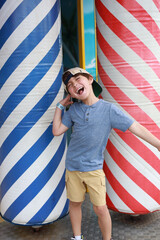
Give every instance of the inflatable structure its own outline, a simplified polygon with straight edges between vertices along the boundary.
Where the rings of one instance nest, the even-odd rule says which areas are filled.
[[[151,132],[159,138],[160,134],[160,38],[160,27],[159,23],[160,15],[160,4],[156,1],[151,0],[147,1],[140,0],[136,1],[102,0],[96,0],[97,20],[98,64],[99,80],[103,87],[102,97],[106,100],[114,103],[125,111],[132,117],[147,128]],[[107,188],[107,203],[109,208],[116,211],[134,214],[143,214],[155,211],[160,209],[160,175],[159,152],[150,145],[128,132],[125,133],[115,130],[111,134],[105,154],[104,170],[106,174]]]
[[[23,1],[3,1],[1,8],[0,23],[1,27],[0,44],[1,49],[0,64],[0,149],[0,208],[1,216],[8,221],[13,223],[27,225],[40,225],[51,222],[66,215],[68,211],[68,201],[66,198],[65,179],[65,157],[66,141],[64,136],[54,138],[52,134],[52,124],[53,116],[56,104],[63,96],[63,90],[61,86],[62,64],[61,22],[60,7],[60,0],[37,0],[35,1],[25,0]]]

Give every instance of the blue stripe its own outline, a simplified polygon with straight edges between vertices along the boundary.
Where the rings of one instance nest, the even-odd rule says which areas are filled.
[[[27,17],[30,13],[41,1],[42,0],[23,0],[23,1],[15,10],[12,14],[7,20],[3,26],[0,33],[1,36],[0,41],[0,48],[2,48],[2,47],[6,41],[9,37],[23,20]]]
[[[5,140],[0,149],[0,166],[1,164],[7,155],[11,150],[21,139],[33,126],[41,117],[48,108],[53,102],[55,98],[58,95],[56,95],[60,88],[61,84],[62,66],[55,81],[47,92],[42,98],[36,105],[24,118],[10,134],[6,140]]]
[[[14,166],[8,173],[3,180],[1,184],[0,193],[0,200],[1,198],[1,201],[5,194],[8,190],[29,167],[33,164],[36,160],[49,144],[53,138],[52,129],[52,125],[50,125],[40,138],[38,140],[29,150]]]
[[[0,113],[0,128],[2,125],[11,113],[16,107],[26,96],[37,84],[44,76],[49,70],[52,66],[55,60],[59,53],[60,49],[59,50],[60,44],[60,36],[58,36],[54,44],[50,50],[47,54],[43,59],[35,68],[22,82],[10,96],[6,101],[2,107]]]
[[[2,68],[0,74],[0,88],[2,87],[5,82],[9,77],[12,73],[18,66],[29,54],[39,43],[45,36],[54,24],[58,16],[57,6],[57,2],[56,2],[52,9],[44,19],[32,32],[18,47],[14,52],[8,59]]]
[[[60,181],[55,190],[43,206],[35,215],[35,216],[30,219],[31,220],[27,222],[27,225],[31,225],[37,223],[43,223],[45,220],[56,206],[64,190],[65,186],[65,173],[64,173]]]
[[[65,146],[65,135],[56,153],[52,159],[47,166],[40,174],[30,186],[19,196],[7,210],[4,214],[4,217],[7,219],[13,220],[32,200],[41,190],[49,180],[52,176],[57,168],[62,158],[64,152]]]
[[[4,4],[7,0],[1,0],[0,3],[0,10]]]
[[[59,218],[61,218],[65,216],[68,212],[69,206],[69,200],[67,199],[66,203]]]

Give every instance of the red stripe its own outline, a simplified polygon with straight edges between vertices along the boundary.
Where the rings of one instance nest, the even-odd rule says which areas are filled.
[[[149,212],[148,209],[147,209],[134,198],[127,192],[124,188],[117,180],[113,175],[109,169],[106,163],[104,161],[104,171],[107,178],[110,184],[116,193],[129,208],[135,213],[147,213]],[[110,207],[109,205],[108,207]]]
[[[108,141],[107,150],[108,152],[112,158],[125,174],[131,179],[152,198],[159,204],[160,204],[160,190],[143,175],[133,166],[126,160],[111,142],[110,140]],[[126,154],[127,156],[127,152],[126,150]]]
[[[133,151],[134,151],[143,159],[156,171],[160,174],[160,161],[158,157],[147,147],[134,135],[128,131],[125,134],[122,132],[115,130],[116,132],[123,141],[127,143],[127,145],[133,149]]]
[[[97,27],[97,32],[98,42],[103,52],[108,59],[117,70],[126,78],[153,103],[157,108],[160,112],[160,97],[158,94],[148,82],[125,61],[122,57],[118,55],[110,45],[106,42],[104,38],[100,32],[98,28]],[[105,50],[104,48],[105,45]]]
[[[117,2],[118,2],[129,12],[147,29],[154,37],[160,46],[160,30],[153,18],[149,15],[147,11],[136,1],[131,0],[133,1],[132,2],[128,1],[117,0]],[[150,6],[150,3],[148,3],[148,6]]]
[[[106,194],[106,198],[107,206],[108,208],[117,212],[119,211],[115,206],[109,197],[107,193]]]
[[[108,27],[127,45],[143,59],[152,69],[157,75],[159,77],[160,77],[160,73],[158,66],[160,65],[159,62],[154,55],[147,46],[146,46],[129,30],[120,22],[119,22],[117,18],[114,17],[109,11],[101,2],[102,1],[95,1],[97,2],[96,6],[99,13],[99,14]]]
[[[160,1],[158,0],[153,0],[154,3],[159,11],[160,11]]]
[[[147,125],[144,127],[148,128],[148,130],[155,133],[155,134],[160,132],[159,128],[151,118],[130,99],[127,95],[123,93],[121,89],[119,89],[116,85],[109,77],[104,70],[99,61],[99,58],[98,61],[98,71],[101,79],[104,85],[108,91],[113,97],[116,101],[118,103],[137,121],[141,123],[143,125]],[[103,97],[103,94],[102,95]]]

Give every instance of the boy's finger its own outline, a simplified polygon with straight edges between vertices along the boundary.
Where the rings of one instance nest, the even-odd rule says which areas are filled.
[[[67,99],[70,99],[71,97],[72,96],[68,94],[67,97]]]

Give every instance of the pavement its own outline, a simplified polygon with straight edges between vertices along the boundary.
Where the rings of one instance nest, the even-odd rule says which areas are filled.
[[[136,217],[126,214],[110,211],[112,220],[113,230],[113,236],[114,240],[136,240],[140,239],[147,240],[160,240],[160,211],[159,211],[145,215],[140,215]],[[31,227],[27,226],[15,225],[4,221],[0,222],[0,240],[69,240],[72,235],[72,231],[70,222],[68,214],[67,216],[52,223],[44,226],[40,228],[37,232]],[[90,203],[88,194],[86,194],[86,198],[83,204],[82,208],[83,216],[82,225],[82,229],[84,237],[84,240],[101,240],[101,233],[97,221],[97,217],[94,212],[91,203]]]

